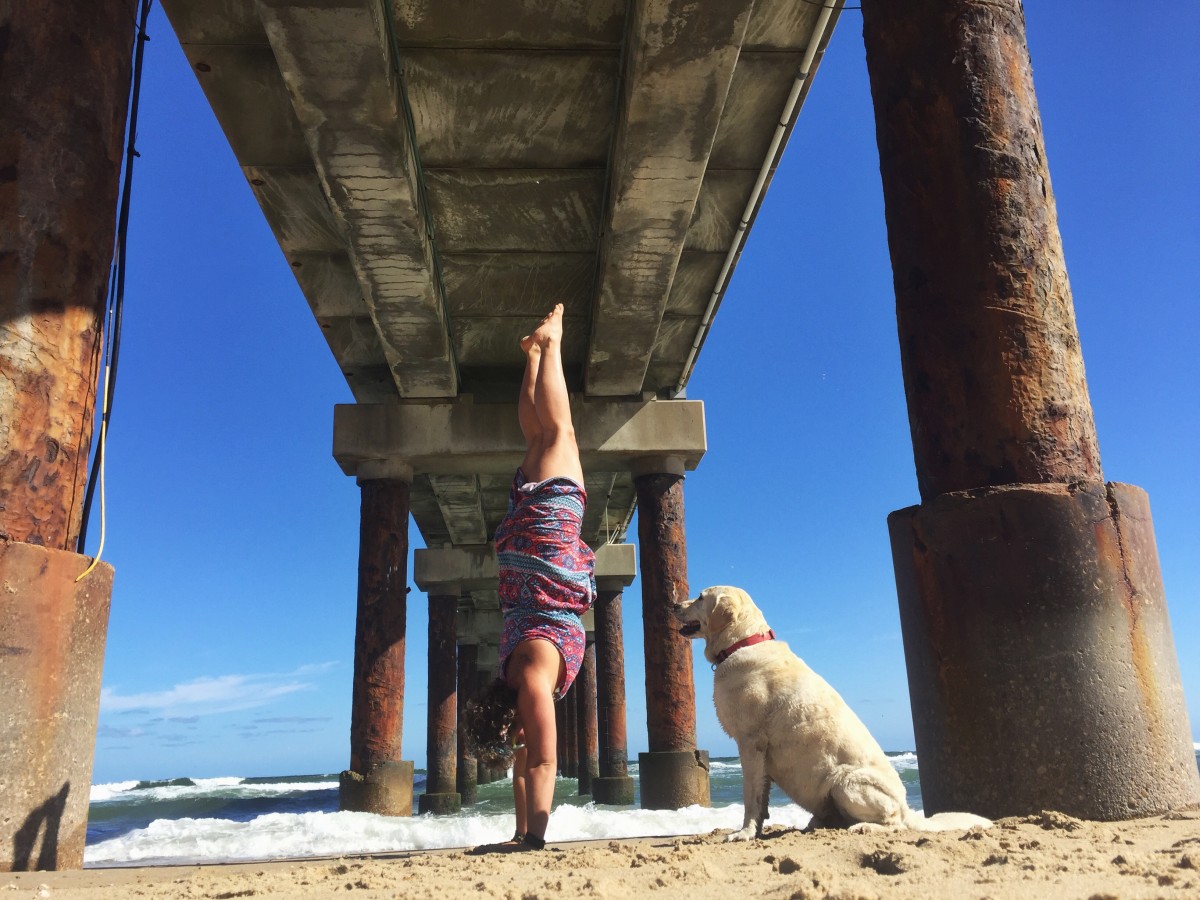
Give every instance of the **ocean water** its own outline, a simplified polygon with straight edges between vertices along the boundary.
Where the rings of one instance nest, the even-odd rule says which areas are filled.
[[[326,856],[474,846],[509,839],[515,829],[510,778],[479,787],[479,802],[455,815],[400,818],[339,811],[337,774],[247,778],[236,777],[100,784],[92,786],[85,867],[226,862],[240,860]],[[736,757],[711,760],[710,779],[711,808],[694,807],[673,811],[651,811],[632,806],[602,806],[578,795],[575,779],[558,778],[549,834],[552,841],[700,834],[741,827],[743,813],[741,767]],[[905,785],[910,808],[923,808],[915,752],[887,754]],[[768,824],[804,828],[811,816],[773,787]],[[423,793],[424,772],[417,770],[414,794]],[[630,764],[630,774],[637,785],[637,764]]]
[[[87,867],[233,861],[462,847],[506,840],[515,832],[511,778],[479,787],[479,802],[455,815],[400,818],[339,811],[337,774],[262,778],[236,777],[100,784],[92,786],[85,861]],[[558,778],[549,834],[554,841],[694,834],[741,826],[743,816],[741,770],[738,758],[717,758],[710,762],[710,808],[692,807],[675,811],[652,811],[633,806],[602,806],[578,795],[575,779]],[[769,824],[803,827],[811,816],[774,788],[770,800]],[[910,806],[921,808],[916,756],[912,752],[888,755],[907,787]],[[423,793],[424,772],[417,770],[414,794]],[[631,762],[630,773],[637,785],[638,766]]]

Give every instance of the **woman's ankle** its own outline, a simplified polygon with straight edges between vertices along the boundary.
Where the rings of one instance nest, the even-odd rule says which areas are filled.
[[[539,837],[531,833],[526,833],[524,836],[524,842],[533,849],[538,850],[543,850],[545,847],[545,841],[544,837]]]

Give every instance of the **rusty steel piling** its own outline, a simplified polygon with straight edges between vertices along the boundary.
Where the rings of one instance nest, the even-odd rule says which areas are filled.
[[[622,592],[601,586],[594,609],[596,631],[598,775],[592,782],[592,795],[597,803],[629,805],[634,802],[634,783],[628,772],[623,634],[621,608]]]
[[[401,759],[404,694],[404,665],[406,638],[408,521],[410,506],[410,483],[392,473],[359,473],[361,495],[359,577],[351,719],[350,766],[340,777],[340,804],[342,809],[400,816],[412,815],[413,763]]]
[[[457,708],[456,695],[456,625],[458,597],[454,595],[429,595],[427,743],[426,790],[418,799],[419,813],[447,814],[457,812],[461,807],[461,798],[456,789],[457,762],[456,757]]]
[[[1200,790],[1145,494],[1136,488],[1104,482],[1019,0],[862,0],[864,35],[876,122],[906,395],[921,504],[889,516],[923,793],[927,810],[964,809],[994,817],[1054,809],[1085,818],[1114,819],[1145,815],[1200,800]]]
[[[695,804],[709,805],[708,756],[696,747],[695,693],[690,642],[679,634],[670,609],[688,598],[686,541],[684,524],[683,471],[671,461],[649,460],[643,470],[635,473],[642,582],[645,659],[657,661],[646,670],[648,752],[639,755],[639,785],[643,809],[676,809]]]

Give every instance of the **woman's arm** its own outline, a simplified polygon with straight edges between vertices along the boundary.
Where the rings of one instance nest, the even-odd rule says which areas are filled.
[[[557,766],[557,740],[553,694],[563,668],[562,656],[554,645],[541,638],[520,642],[507,663],[508,683],[517,690],[517,713],[524,731],[526,747],[525,782],[527,816],[525,833],[544,840],[552,804]]]
[[[521,837],[528,831],[528,823],[526,789],[526,778],[527,750],[525,746],[525,738],[523,730],[516,735],[517,747],[514,754],[513,765],[513,785],[514,805],[516,820],[516,832],[514,837]]]

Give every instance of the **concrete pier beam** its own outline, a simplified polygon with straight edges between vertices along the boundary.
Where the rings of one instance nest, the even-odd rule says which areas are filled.
[[[457,760],[456,641],[456,627],[458,595],[454,593],[429,595],[427,744],[426,789],[419,799],[418,808],[420,813],[450,814],[461,810],[461,798],[456,789]]]
[[[656,661],[646,671],[648,753],[639,754],[639,778],[641,805],[647,809],[677,809],[692,805],[711,805],[707,752],[697,749],[694,683],[690,642],[678,634],[670,609],[688,598],[686,542],[683,497],[683,463],[678,459],[653,458],[640,461],[633,470],[637,494],[638,524],[642,576],[645,659]]]
[[[594,643],[588,641],[583,662],[576,681],[578,687],[577,720],[578,794],[583,795],[592,795],[592,786],[599,773],[597,724],[596,669],[596,653]]]
[[[892,514],[890,522],[926,810],[967,809],[992,817],[1032,812],[1051,806],[1074,816],[1108,819],[1144,815],[1200,800],[1200,793],[1145,495],[1122,485],[1105,486],[1034,88],[1020,0],[916,0],[907,4],[863,0],[864,35],[874,103],[904,376],[921,507]]]
[[[464,715],[466,704],[469,699],[468,688],[476,681],[476,666],[477,646],[473,644],[460,644],[457,649],[457,734],[456,738],[457,758],[455,788],[460,797],[461,806],[473,805],[478,800],[478,764],[472,748],[466,738]]]
[[[350,767],[340,778],[340,805],[342,809],[400,816],[412,814],[413,763],[401,759],[406,629],[408,526],[411,470],[404,466],[363,463],[357,472],[361,495],[359,577],[352,706]]]
[[[101,562],[83,581],[75,581],[91,561],[75,553],[18,542],[0,541],[0,581],[4,592],[0,610],[0,680],[5,696],[0,726],[0,871],[82,869],[105,643],[113,578],[113,567]]]
[[[596,572],[598,595],[594,608],[597,694],[598,774],[592,783],[592,795],[596,803],[618,805],[633,805],[635,795],[633,779],[628,775],[628,758],[622,610],[622,590],[631,583],[636,574],[635,548],[629,544],[601,546],[597,552]]]

